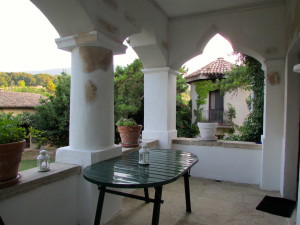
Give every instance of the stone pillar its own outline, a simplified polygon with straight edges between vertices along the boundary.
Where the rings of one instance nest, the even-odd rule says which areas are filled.
[[[76,164],[81,165],[83,168],[87,166],[122,154],[122,148],[114,144],[114,109],[113,56],[113,52],[126,51],[122,44],[117,43],[95,31],[86,33],[62,38],[56,40],[57,44],[60,49],[70,51],[72,55],[71,84],[70,115],[70,146],[57,149],[56,158],[56,162]],[[93,225],[99,191],[97,190],[97,186],[86,181],[80,176],[78,186],[78,224],[87,225]],[[108,220],[116,214],[121,208],[121,197],[109,195],[105,199],[103,211],[102,223]]]
[[[264,108],[264,124],[263,128],[264,132],[262,138],[262,144],[263,148],[262,157],[262,175],[261,188],[268,190],[280,190],[281,174],[282,152],[283,139],[284,103],[284,60],[266,60],[265,63],[265,85]]]
[[[284,119],[283,154],[282,173],[283,175],[281,187],[281,192],[284,198],[296,200],[297,196],[297,190],[298,178],[297,180],[298,170],[299,138],[299,121],[300,117],[299,113],[300,105],[300,70],[297,75],[297,69],[293,71],[294,65],[298,63],[298,52],[296,47],[293,52],[292,50],[287,56],[286,64],[285,85],[285,103],[284,107],[285,111]]]
[[[167,67],[162,68],[143,69],[144,75],[144,129],[142,134],[144,139],[155,139],[159,140],[159,144],[160,148],[167,149],[171,149],[172,139],[177,138],[176,123],[176,86],[177,72]]]

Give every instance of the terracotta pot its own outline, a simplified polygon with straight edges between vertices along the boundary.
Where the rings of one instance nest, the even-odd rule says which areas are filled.
[[[140,134],[142,127],[142,125],[138,125],[138,126],[127,127],[123,126],[118,126],[118,130],[120,134],[121,140],[121,146],[124,147],[135,147],[139,146],[139,140]]]
[[[16,178],[18,174],[19,164],[21,160],[22,154],[24,150],[25,146],[25,141],[21,141],[23,142],[17,142],[6,144],[0,144],[0,182],[8,181]]]

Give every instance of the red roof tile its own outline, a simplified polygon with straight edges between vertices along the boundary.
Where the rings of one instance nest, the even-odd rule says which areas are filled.
[[[18,92],[14,92],[0,91],[0,108],[33,108],[38,105],[39,105],[39,100],[42,98],[46,98],[40,94],[30,93]]]
[[[198,77],[199,75],[199,79],[203,79],[206,78],[206,79],[213,75],[224,75],[226,71],[231,71],[231,68],[234,64],[224,60],[224,58],[216,58],[218,59],[214,61],[205,66],[198,70],[186,76],[185,79],[189,79]]]

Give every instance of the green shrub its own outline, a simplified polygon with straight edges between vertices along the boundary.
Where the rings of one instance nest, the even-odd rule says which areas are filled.
[[[26,129],[22,127],[20,127],[19,122],[15,117],[13,117],[11,113],[7,114],[1,113],[0,116],[0,144],[5,144],[14,142],[18,142],[23,141],[26,137]]]
[[[43,141],[44,137],[50,145],[59,146],[67,146],[69,143],[69,123],[70,101],[70,76],[66,74],[62,74],[62,76],[58,76],[57,81],[57,85],[54,96],[50,96],[47,100],[42,100],[42,104],[36,107],[36,113],[34,116],[34,121],[33,125],[34,129],[41,131],[37,135],[40,141]]]
[[[130,118],[129,119],[125,118],[124,119],[123,117],[119,119],[116,124],[118,126],[123,126],[128,127],[133,126],[137,126],[137,124],[134,119]]]

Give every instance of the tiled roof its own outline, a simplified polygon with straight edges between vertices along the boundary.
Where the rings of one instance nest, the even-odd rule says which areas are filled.
[[[0,91],[0,108],[33,108],[38,105],[39,105],[39,101],[41,98],[45,98],[45,97],[39,94],[32,93],[14,92]]]
[[[231,68],[234,64],[224,60],[224,58],[216,58],[218,59],[214,61],[205,66],[198,70],[186,76],[185,79],[193,79],[198,77],[200,79],[209,78],[210,76],[223,75],[228,71],[231,71]]]

